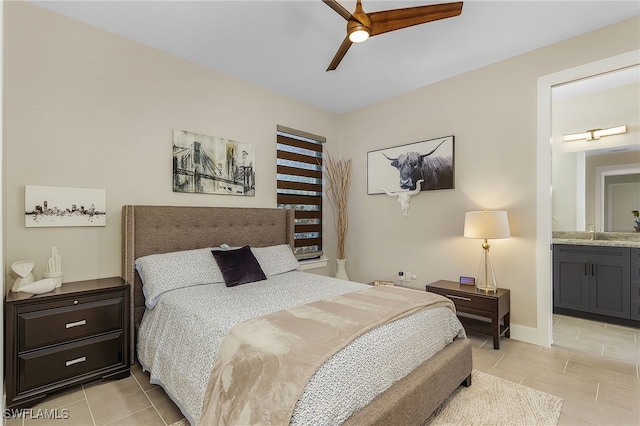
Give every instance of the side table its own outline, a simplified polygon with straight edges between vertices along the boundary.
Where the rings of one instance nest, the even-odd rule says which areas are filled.
[[[451,299],[455,304],[457,312],[470,314],[490,319],[490,327],[486,321],[478,320],[464,316],[458,315],[465,328],[492,335],[494,349],[500,349],[500,335],[510,338],[510,290],[498,288],[496,292],[487,292],[470,285],[462,285],[457,282],[441,280],[426,285],[426,291],[436,293]]]
[[[120,276],[68,283],[47,293],[34,295],[20,292],[7,294],[5,302],[5,355],[6,405],[9,409],[31,406],[52,392],[79,384],[99,379],[121,379],[130,375],[129,326],[129,287]]]

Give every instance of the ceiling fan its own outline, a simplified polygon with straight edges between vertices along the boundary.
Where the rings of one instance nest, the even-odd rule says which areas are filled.
[[[362,7],[361,0],[357,0],[356,8],[353,14],[346,9],[335,0],[324,0],[322,1],[347,20],[347,34],[329,66],[327,71],[335,70],[352,44],[364,41],[369,37],[424,23],[457,16],[461,14],[463,2],[429,5],[397,9],[369,13],[365,13]]]

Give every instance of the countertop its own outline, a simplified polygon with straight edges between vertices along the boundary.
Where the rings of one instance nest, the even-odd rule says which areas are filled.
[[[575,239],[557,238],[553,238],[551,243],[555,244],[580,245],[597,246],[622,247],[640,248],[640,241],[618,240],[603,240]]]
[[[623,247],[640,248],[640,233],[605,233],[595,232],[593,241],[591,238],[591,234],[587,232],[567,232],[557,231],[553,233],[552,244],[559,244],[577,245],[598,246]]]

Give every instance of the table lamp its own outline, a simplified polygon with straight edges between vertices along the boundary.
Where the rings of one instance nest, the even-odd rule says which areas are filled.
[[[485,211],[473,211],[465,213],[464,233],[464,237],[471,238],[484,239],[483,247],[483,251],[476,281],[476,287],[481,290],[494,292],[498,289],[493,268],[490,260],[488,239],[506,238],[510,237],[509,225],[506,211]]]

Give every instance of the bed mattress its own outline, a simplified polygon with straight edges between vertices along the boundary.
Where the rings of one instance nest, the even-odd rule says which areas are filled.
[[[227,287],[221,283],[194,286],[171,291],[163,295],[153,309],[146,311],[139,331],[138,346],[138,357],[144,369],[151,372],[151,382],[160,384],[177,404],[191,424],[197,424],[200,417],[205,392],[218,347],[222,339],[233,326],[248,319],[317,300],[363,289],[365,285],[297,271],[293,271],[270,277],[266,280],[234,287]],[[292,424],[339,424],[416,367],[457,338],[465,337],[463,328],[451,309],[441,307],[422,311],[380,327],[358,338],[328,360],[315,374],[305,389],[294,411]]]

